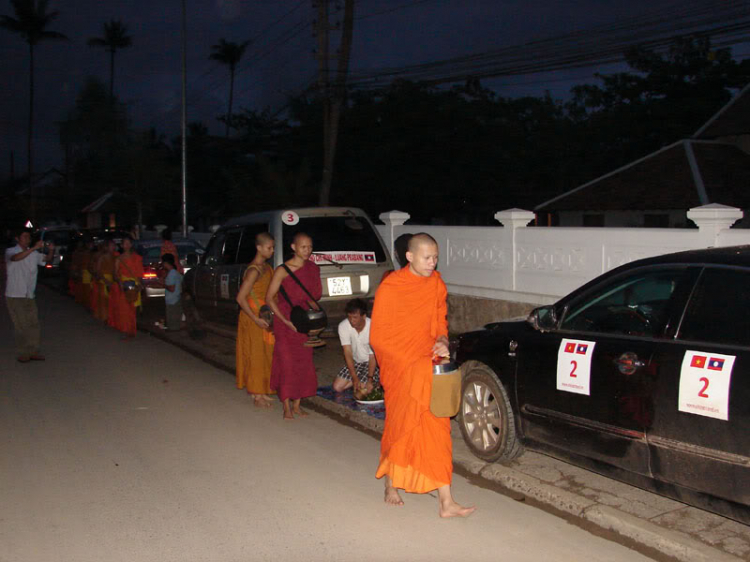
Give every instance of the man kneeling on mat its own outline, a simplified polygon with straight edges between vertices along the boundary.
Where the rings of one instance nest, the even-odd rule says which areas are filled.
[[[334,392],[342,392],[352,386],[355,398],[360,398],[369,394],[375,387],[379,386],[379,370],[375,356],[369,344],[370,328],[370,319],[367,315],[367,303],[362,299],[356,298],[348,302],[345,308],[347,318],[339,323],[338,332],[344,355],[345,365],[338,374],[333,383]]]

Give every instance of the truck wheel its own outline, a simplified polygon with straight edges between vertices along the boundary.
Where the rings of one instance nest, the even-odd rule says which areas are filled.
[[[462,366],[463,376],[461,404],[459,415],[459,424],[463,437],[473,454],[483,460],[490,462],[511,460],[523,453],[523,447],[517,435],[515,419],[511,404],[505,389],[494,372],[485,364],[475,361],[469,361]]]

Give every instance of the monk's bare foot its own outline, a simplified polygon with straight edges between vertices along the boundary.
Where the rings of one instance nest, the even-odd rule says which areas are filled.
[[[298,407],[293,410],[293,414],[294,414],[301,417],[306,417],[310,415],[304,410],[299,407]]]
[[[440,503],[439,514],[441,518],[462,517],[467,517],[473,513],[476,509],[476,507],[464,507],[452,501],[450,502]]]
[[[384,500],[386,504],[398,506],[403,506],[404,502],[400,496],[397,489],[391,486],[385,488]]]
[[[265,400],[261,397],[261,396],[258,395],[254,396],[254,403],[255,407],[266,409],[267,409],[271,407],[270,403]]]
[[[269,405],[273,403],[274,401],[272,397],[264,394],[265,395],[259,395],[262,399],[268,403]]]
[[[286,421],[292,421],[295,419],[292,413],[293,412],[290,412],[284,411],[283,418]]]

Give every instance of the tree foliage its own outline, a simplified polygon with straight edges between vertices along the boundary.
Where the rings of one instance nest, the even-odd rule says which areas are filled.
[[[110,95],[114,95],[115,57],[117,51],[132,46],[132,38],[128,33],[127,26],[119,20],[112,20],[103,24],[103,36],[90,38],[86,43],[91,47],[95,47],[104,48],[110,55]]]
[[[729,99],[732,92],[750,81],[747,62],[737,63],[726,49],[713,50],[707,40],[679,40],[666,52],[635,50],[627,54],[631,71],[598,77],[598,83],[575,87],[570,102],[557,101],[550,96],[511,98],[500,97],[475,80],[447,89],[399,80],[382,91],[350,91],[343,108],[331,204],[361,206],[373,216],[390,209],[406,210],[419,221],[470,224],[492,224],[495,211],[511,207],[531,208],[552,197],[691,134]],[[322,168],[322,105],[320,97],[309,91],[291,100],[286,119],[265,111],[242,110],[232,117],[233,139],[211,136],[201,123],[190,124],[188,140],[188,211],[190,224],[202,229],[232,216],[258,210],[316,204]],[[123,108],[94,80],[85,87],[60,132],[71,158],[77,196],[113,188],[140,202],[146,219],[175,225],[179,220],[180,138],[168,146],[154,133],[131,132]]]

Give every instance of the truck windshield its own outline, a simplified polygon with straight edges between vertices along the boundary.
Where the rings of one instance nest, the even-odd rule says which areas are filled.
[[[323,253],[330,259],[339,263],[381,263],[386,261],[386,255],[380,240],[369,222],[365,219],[360,217],[340,216],[328,217],[300,217],[299,223],[293,226],[283,225],[283,245],[285,249],[284,259],[288,259],[291,255],[290,245],[294,236],[298,232],[303,232],[309,235],[313,241],[313,252],[318,253]],[[314,255],[312,259],[320,266],[332,265],[329,261],[318,259]]]

